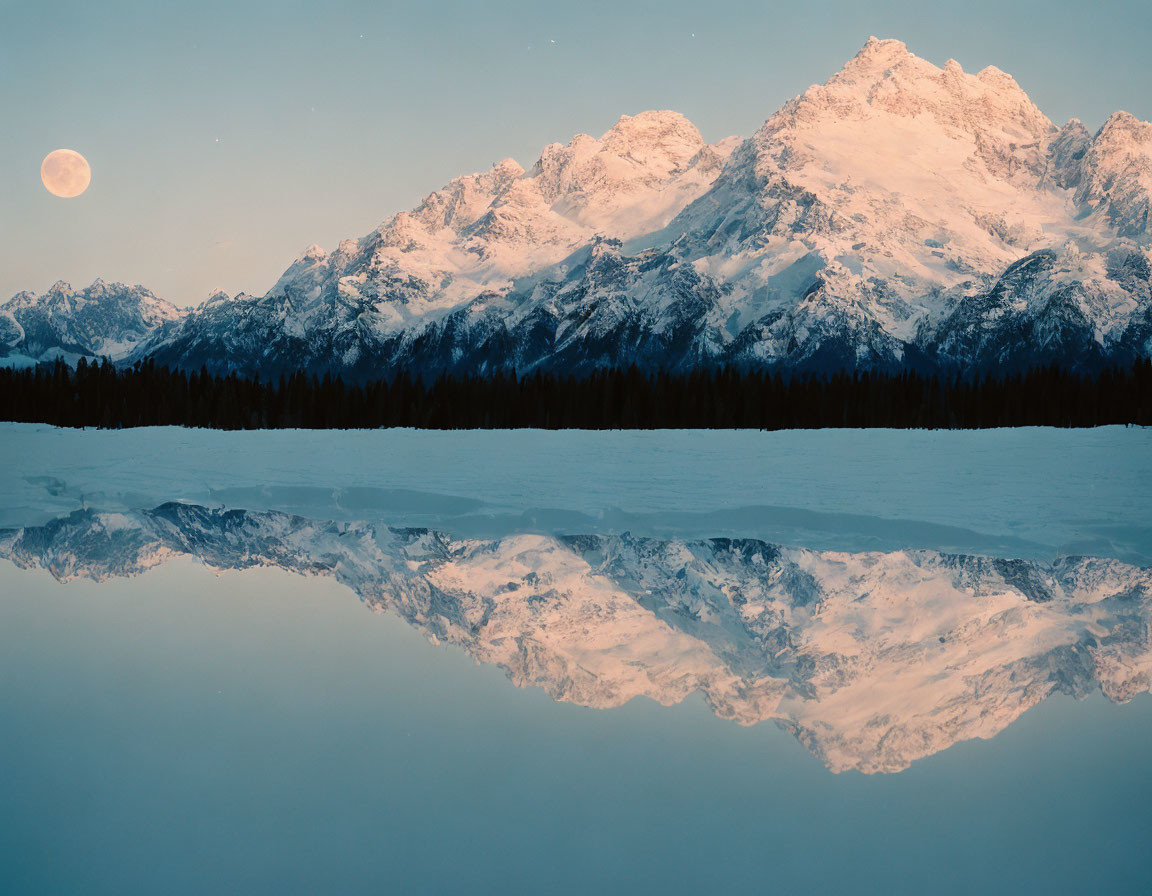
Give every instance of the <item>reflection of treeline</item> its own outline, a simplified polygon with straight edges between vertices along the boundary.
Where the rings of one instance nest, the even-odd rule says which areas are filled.
[[[1072,427],[1135,423],[1152,426],[1152,361],[1087,377],[1046,366],[1018,376],[944,379],[912,373],[864,373],[795,377],[727,369],[670,375],[611,370],[576,378],[547,375],[440,378],[428,383],[404,375],[363,385],[345,385],[340,379],[299,373],[273,382],[168,369],[148,363],[120,370],[108,362],[32,369],[0,369],[0,419],[67,426],[128,427],[148,425],[175,425],[227,429],[258,428],[376,428],[380,427],[467,428],[807,428],[830,427],[967,428],[1038,425]]]

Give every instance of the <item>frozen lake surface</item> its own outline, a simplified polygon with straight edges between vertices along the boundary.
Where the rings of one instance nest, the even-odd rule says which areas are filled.
[[[407,430],[226,432],[164,428],[111,431],[60,430],[32,425],[0,424],[0,526],[33,524],[83,506],[105,509],[152,507],[170,499],[253,510],[276,509],[324,519],[391,519],[402,525],[432,525],[462,535],[498,535],[513,531],[600,531],[694,537],[738,535],[812,547],[843,550],[925,548],[1044,558],[1065,554],[1090,554],[1152,564],[1152,429],[1110,427],[1089,430],[893,431],[888,430],[591,432],[501,431],[441,432]]]

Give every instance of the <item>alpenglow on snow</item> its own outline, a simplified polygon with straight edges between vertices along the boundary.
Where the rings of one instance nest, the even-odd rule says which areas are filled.
[[[991,737],[1054,693],[1083,697],[1096,691],[1121,704],[1149,690],[1152,661],[1148,633],[1152,618],[1152,570],[1105,558],[1063,557],[1048,563],[926,551],[843,553],[786,547],[752,539],[671,540],[615,535],[512,534],[495,539],[460,539],[439,531],[366,522],[333,522],[286,514],[170,502],[148,511],[103,513],[84,508],[41,526],[0,530],[0,556],[23,568],[45,568],[60,580],[137,575],[178,557],[219,570],[261,566],[334,579],[357,593],[373,609],[396,614],[437,642],[459,646],[481,663],[499,666],[517,685],[541,687],[556,699],[599,708],[619,706],[640,695],[670,706],[697,692],[717,715],[747,725],[775,719],[833,771],[893,772],[964,739]]]
[[[364,380],[402,369],[423,374],[551,371],[576,374],[616,365],[673,371],[723,364],[786,370],[895,369],[1009,371],[1051,361],[1086,372],[1152,355],[1152,125],[1118,111],[1093,135],[1077,120],[1054,126],[1010,76],[992,66],[972,75],[951,59],[942,69],[914,55],[900,41],[872,39],[834,77],[791,100],[750,137],[707,144],[686,117],[667,110],[624,116],[598,140],[585,134],[546,147],[530,170],[508,158],[482,173],[459,177],[359,240],[344,240],[332,253],[311,245],[264,296],[215,294],[191,312],[177,311],[137,286],[84,290],[85,304],[60,301],[61,285],[41,297],[23,293],[0,307],[0,347],[11,363],[85,354],[268,376],[299,368]],[[94,303],[103,310],[101,327],[74,323]]]

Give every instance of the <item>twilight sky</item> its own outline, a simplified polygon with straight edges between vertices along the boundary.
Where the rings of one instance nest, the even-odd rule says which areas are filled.
[[[832,75],[872,35],[903,39],[912,51],[939,65],[952,56],[971,72],[992,63],[1011,73],[1057,125],[1076,116],[1094,130],[1116,108],[1152,120],[1152,5],[1145,0],[976,0],[943,6],[918,0],[631,2],[626,0],[387,2],[376,0],[240,0],[161,4],[151,0],[0,0],[0,301],[24,288],[42,292],[59,278],[81,287],[97,277],[143,284],[180,305],[198,304],[214,288],[263,293],[307,244],[357,237],[458,174],[480,170],[509,155],[528,168],[544,145],[583,131],[598,136],[622,114],[665,107],[685,113],[709,140],[751,133],[789,98]],[[76,149],[92,163],[92,186],[78,199],[58,199],[44,189],[38,172],[44,155],[60,147]]]

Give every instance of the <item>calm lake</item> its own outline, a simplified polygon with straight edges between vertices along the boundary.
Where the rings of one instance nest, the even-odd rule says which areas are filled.
[[[779,461],[781,486],[762,470],[743,493],[728,482],[728,464],[747,447],[723,445],[699,481],[645,491],[643,470],[602,463],[622,513],[649,514],[645,538],[622,535],[603,514],[602,483],[584,494],[564,466],[550,492],[539,460],[526,462],[523,489],[498,512],[482,471],[511,478],[507,444],[468,457],[439,442],[445,475],[387,476],[403,459],[329,466],[258,473],[251,453],[165,479],[160,448],[121,452],[123,434],[66,434],[88,454],[54,443],[53,454],[23,431],[0,484],[10,500],[0,549],[0,888],[6,893],[749,892],[1148,892],[1152,887],[1152,709],[1145,541],[1148,483],[1135,478],[1148,438],[1119,431],[1083,442],[1035,435],[1030,449],[1055,479],[1048,495],[1034,476],[1031,510],[1054,513],[1053,536],[1015,500],[992,512],[941,468],[936,493],[955,492],[957,510],[917,514],[914,494],[870,505],[867,497],[900,480],[899,455],[850,489],[842,473],[809,479],[821,517],[803,539],[780,538],[796,516],[754,514],[730,524],[748,542],[704,537],[700,530],[744,505],[803,511],[804,450]],[[662,468],[684,476],[702,449],[672,444]],[[1118,462],[1092,475],[1079,466],[1101,443]],[[577,515],[525,526],[521,514],[546,505]],[[1097,545],[1096,559],[1060,560],[1062,546],[1075,541]],[[965,539],[988,548],[988,560],[948,552]],[[1079,503],[1058,492],[1059,478],[1086,486]],[[358,514],[338,504],[354,493],[370,504]],[[396,529],[407,518],[452,534]],[[990,548],[1011,538],[1030,550],[998,553]],[[1025,566],[996,558],[1030,554]],[[869,508],[880,534],[867,538]]]

